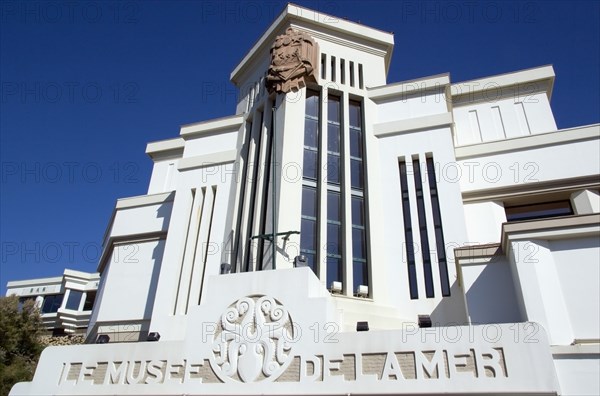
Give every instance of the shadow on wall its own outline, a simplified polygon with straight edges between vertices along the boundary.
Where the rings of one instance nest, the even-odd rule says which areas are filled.
[[[160,275],[160,271],[162,264],[163,257],[166,240],[161,238],[153,250],[152,257],[152,264],[153,268],[152,270],[151,279],[148,291],[146,305],[144,311],[144,318],[151,318],[155,300],[158,281]]]
[[[456,279],[451,286],[450,297],[444,297],[435,308],[430,315],[433,326],[456,325],[466,325],[468,322],[468,318],[466,312],[466,308],[464,305],[464,300],[462,297],[462,290]]]
[[[524,321],[521,317],[517,301],[515,297],[516,294],[510,269],[508,262],[503,258],[497,256],[494,261],[483,265],[485,266],[474,282],[466,293],[469,315],[473,324],[503,323],[514,323]]]

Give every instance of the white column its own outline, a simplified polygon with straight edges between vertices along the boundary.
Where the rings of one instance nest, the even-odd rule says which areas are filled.
[[[275,121],[276,143],[276,168],[273,176],[276,182],[277,232],[300,231],[301,221],[302,177],[302,170],[300,165],[303,161],[304,127],[304,113],[306,93],[306,89],[296,92],[291,92],[285,95],[277,94]],[[300,238],[297,233],[284,240],[282,236],[277,238],[277,246],[276,269],[293,268],[293,262],[295,255],[299,254]]]

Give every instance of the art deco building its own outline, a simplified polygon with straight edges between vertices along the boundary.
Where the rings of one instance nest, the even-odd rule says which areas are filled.
[[[392,34],[289,4],[231,73],[231,80],[241,91],[234,116],[184,125],[178,138],[148,144],[146,152],[155,161],[147,195],[119,200],[110,223],[98,268],[101,278],[86,345],[46,349],[32,382],[15,385],[11,395],[192,394],[508,394],[575,395],[600,393],[600,293],[600,202],[600,125],[558,130],[550,106],[554,77],[552,65],[464,82],[452,82],[447,74],[388,84],[386,78],[395,41]]]
[[[23,304],[28,300],[34,300],[36,305],[39,309],[46,331],[55,336],[74,334],[85,334],[88,329],[88,325],[101,276],[97,273],[88,273],[66,269],[61,277],[42,278],[8,282],[6,295],[16,295],[19,299],[19,304]]]

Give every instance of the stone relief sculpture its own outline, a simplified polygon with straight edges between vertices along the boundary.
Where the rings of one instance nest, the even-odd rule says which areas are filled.
[[[271,60],[266,81],[266,85],[269,92],[285,93],[305,87],[307,82],[316,82],[319,49],[317,43],[306,33],[300,32],[288,27],[286,34],[277,36],[271,48]]]
[[[213,350],[214,356],[211,362],[213,369],[219,378],[225,382],[238,381],[246,383],[265,380],[271,381],[277,378],[288,366],[292,358],[290,353],[293,330],[291,319],[286,309],[273,298],[268,296],[243,297],[223,312],[220,323],[221,331],[215,335]]]

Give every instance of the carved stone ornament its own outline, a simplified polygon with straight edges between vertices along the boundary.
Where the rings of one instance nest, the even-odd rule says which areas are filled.
[[[270,50],[271,56],[271,60],[266,81],[266,85],[269,92],[285,93],[305,87],[308,81],[316,82],[319,49],[317,44],[308,34],[288,28],[286,34],[277,36]]]
[[[290,353],[293,337],[293,328],[291,319],[286,309],[272,297],[266,296],[252,296],[242,298],[233,304],[222,314],[218,330],[215,335],[213,343],[213,355],[210,361],[212,369],[223,382],[235,382],[240,381],[246,383],[275,380],[282,374],[292,361],[293,357]]]

